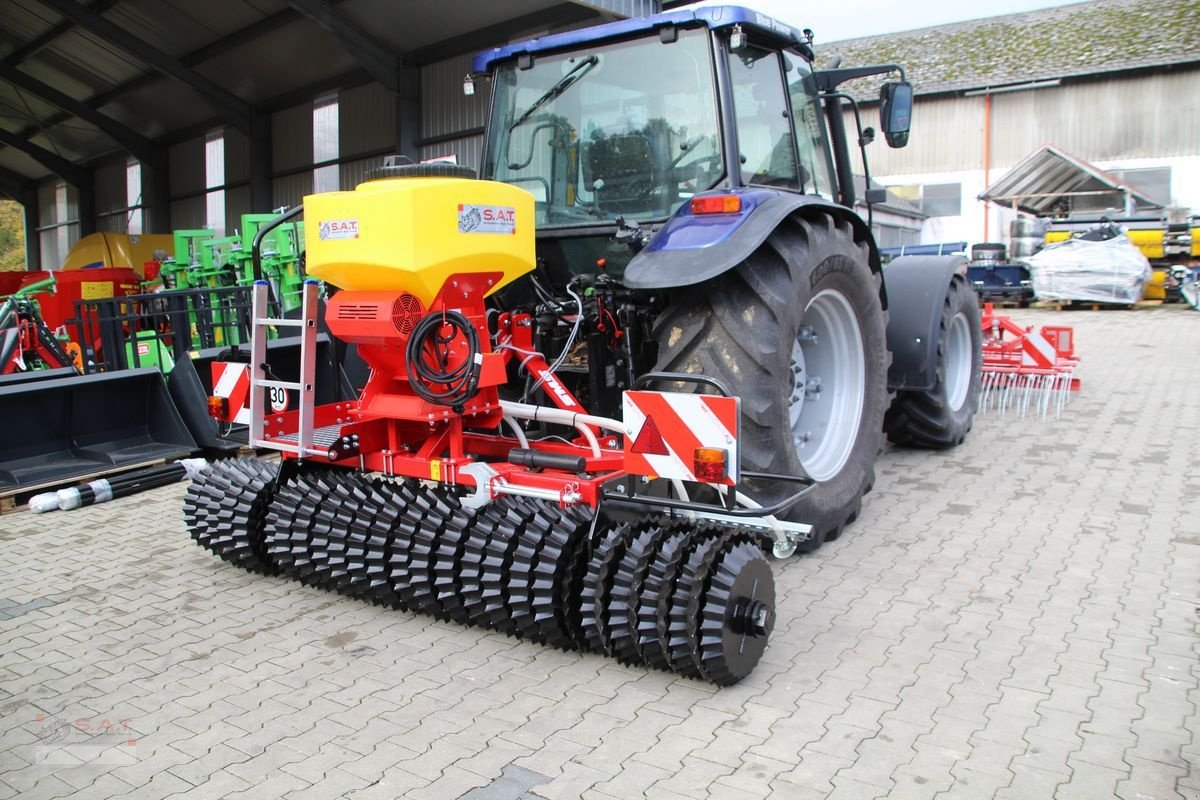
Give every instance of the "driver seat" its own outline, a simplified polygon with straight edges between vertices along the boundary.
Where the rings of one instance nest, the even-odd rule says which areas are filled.
[[[583,160],[583,173],[585,188],[595,193],[597,207],[604,211],[631,213],[651,211],[656,207],[655,190],[661,185],[662,167],[648,137],[642,131],[611,135],[597,133],[584,145]]]

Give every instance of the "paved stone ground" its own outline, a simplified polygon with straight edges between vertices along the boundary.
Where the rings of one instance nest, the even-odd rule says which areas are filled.
[[[949,453],[887,451],[863,517],[840,541],[778,567],[779,623],[764,660],[748,680],[727,690],[365,605],[288,582],[241,573],[191,544],[180,521],[181,486],[69,514],[0,517],[0,797],[397,798],[751,798],[1199,798],[1197,580],[1200,575],[1200,390],[1200,314],[1167,308],[1132,312],[1017,312],[1019,320],[1076,325],[1085,390],[1060,421],[984,415],[967,445]]]

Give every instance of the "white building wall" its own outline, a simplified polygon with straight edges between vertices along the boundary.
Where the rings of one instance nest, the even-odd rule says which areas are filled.
[[[923,225],[922,242],[1005,240],[1013,211],[990,205],[987,212],[976,197],[1024,158],[1048,143],[1105,170],[1171,168],[1171,206],[1200,212],[1200,69],[1184,68],[1168,73],[1118,77],[1049,88],[992,95],[990,169],[984,181],[985,98],[981,96],[917,97],[911,139],[907,148],[889,150],[880,138],[867,149],[873,178],[888,186],[957,183],[962,184],[962,207],[960,215],[930,218]],[[877,103],[863,107],[863,125],[878,125]],[[847,115],[847,130],[854,131],[854,117]],[[862,167],[855,152],[856,171]]]
[[[1017,215],[1010,209],[991,204],[985,204],[976,198],[986,189],[983,169],[872,176],[888,187],[931,184],[962,183],[962,211],[958,216],[935,217],[926,220],[922,225],[921,240],[923,244],[953,241],[979,242],[984,241],[1008,241],[1009,222]],[[1169,167],[1171,171],[1171,205],[1175,208],[1189,209],[1194,213],[1200,213],[1200,155],[1163,158],[1147,158],[1094,162],[1094,166],[1103,170],[1142,169]],[[1007,170],[991,169],[989,179],[993,184],[1003,177]],[[1115,214],[1123,213],[1120,209],[1114,209]]]

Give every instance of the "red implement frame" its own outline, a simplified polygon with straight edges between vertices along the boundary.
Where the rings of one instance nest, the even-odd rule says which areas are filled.
[[[1058,416],[1069,399],[1070,392],[1080,390],[1080,381],[1074,374],[1080,360],[1075,354],[1073,329],[1065,326],[1022,326],[1006,316],[995,313],[993,304],[987,303],[981,316],[983,365],[981,409],[996,408],[1001,411],[1014,410],[1023,415],[1034,409],[1045,417],[1053,405]]]
[[[483,298],[496,275],[485,272],[453,275],[426,311],[412,296],[401,292],[340,292],[329,301],[326,320],[335,337],[358,344],[360,353],[373,370],[360,399],[314,407],[313,426],[325,455],[307,455],[308,460],[401,476],[480,488],[490,498],[502,492],[555,500],[565,505],[580,502],[596,507],[605,483],[626,477],[617,423],[599,426],[534,348],[529,315],[504,314],[497,320],[499,348],[493,352]],[[419,397],[409,382],[406,348],[414,319],[445,310],[458,310],[477,328],[480,371],[478,392],[460,413]],[[573,441],[525,441],[500,434],[504,415],[497,388],[506,381],[510,365],[525,368],[542,386],[559,410],[551,423],[564,424],[569,418],[582,435]],[[584,467],[579,473],[563,469],[526,467],[508,462],[510,451],[517,447],[551,455],[581,459]],[[300,410],[265,415],[263,441],[283,445],[295,444],[300,422]],[[461,337],[448,343],[448,351],[466,358],[467,342]]]

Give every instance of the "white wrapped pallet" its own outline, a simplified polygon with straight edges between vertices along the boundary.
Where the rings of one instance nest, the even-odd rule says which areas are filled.
[[[1049,245],[1026,260],[1030,270],[1035,294],[1038,300],[1059,300],[1133,304],[1141,300],[1145,283],[1150,279],[1152,271],[1149,261],[1125,235],[1102,241],[1071,239]]]

